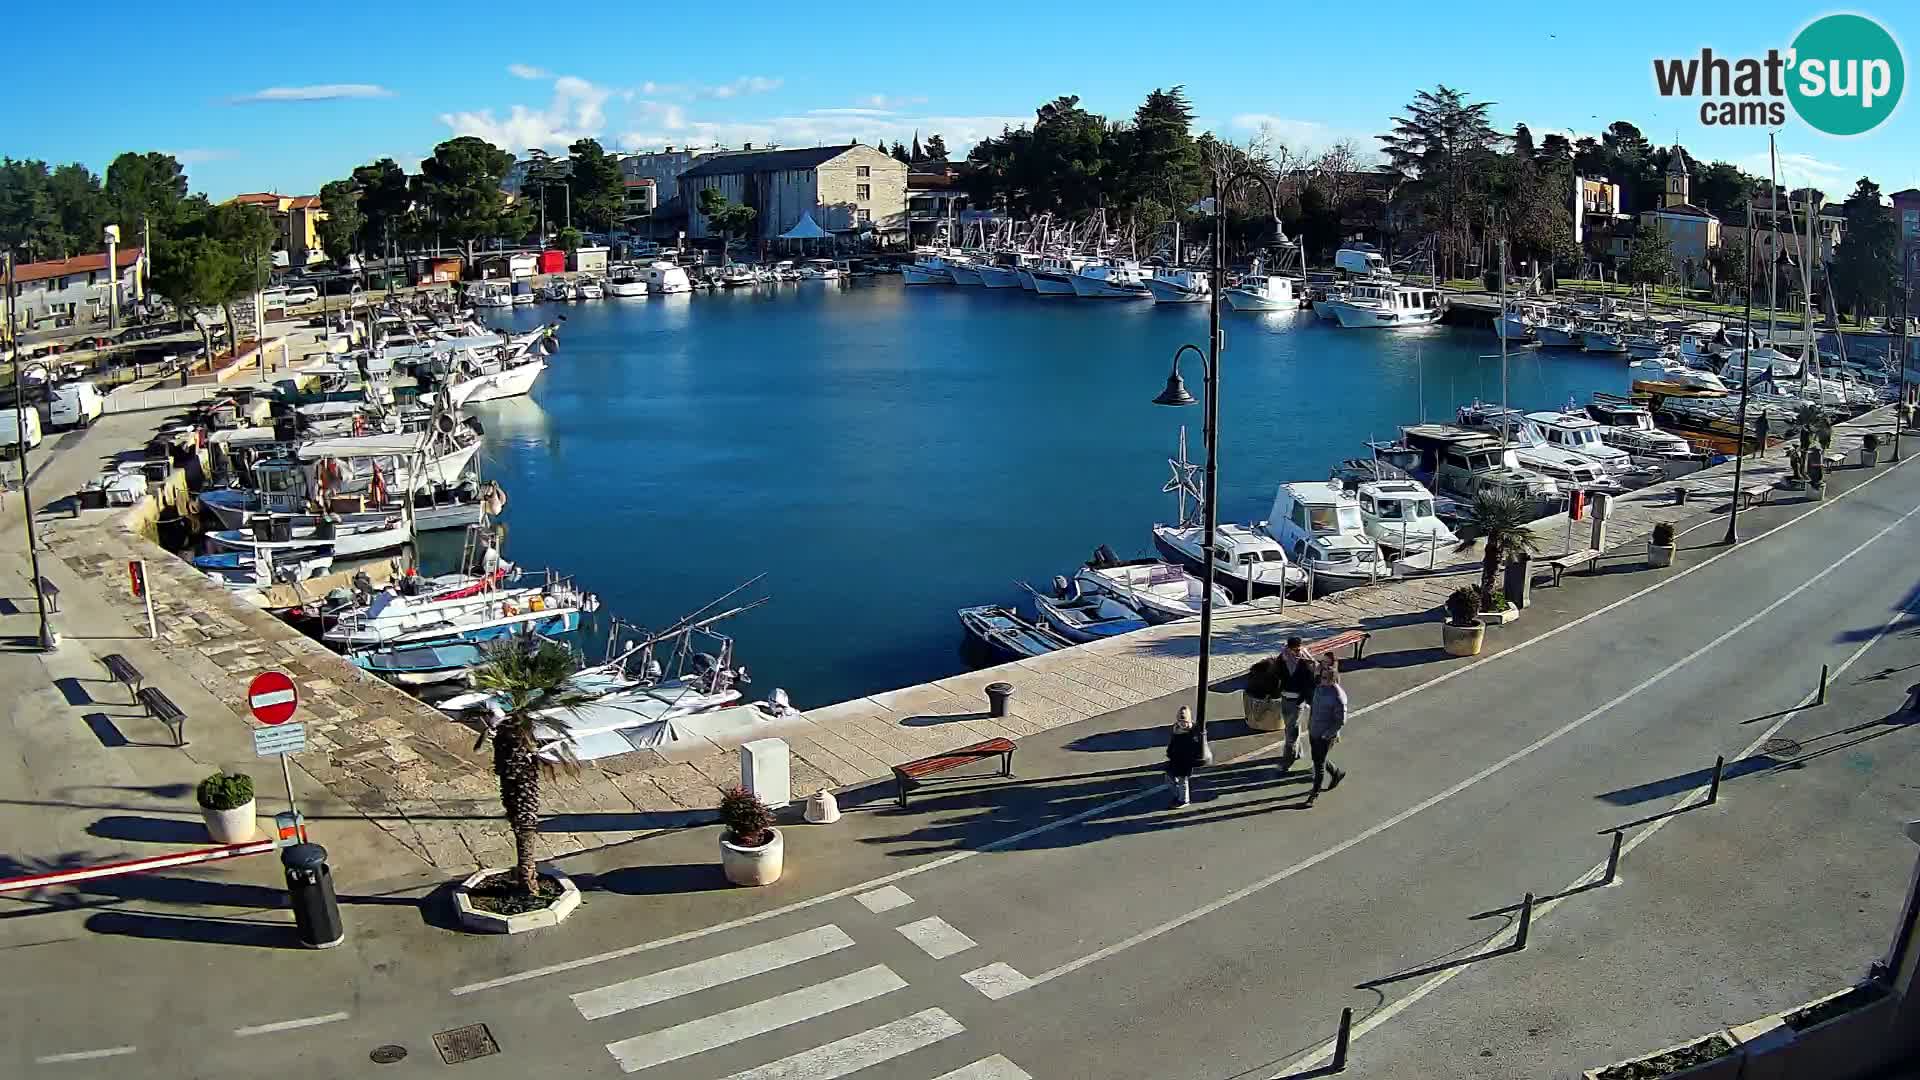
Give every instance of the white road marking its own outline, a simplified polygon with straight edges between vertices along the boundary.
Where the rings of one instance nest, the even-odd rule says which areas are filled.
[[[852,946],[854,941],[837,926],[829,925],[707,959],[572,995],[572,999],[583,1018],[593,1020],[668,1000],[724,984],[758,976]]]
[[[995,1054],[938,1077],[934,1080],[1032,1080],[1031,1075],[1002,1055]]]
[[[132,1054],[136,1052],[136,1046],[122,1046],[111,1048],[72,1052],[42,1056],[35,1059],[37,1064],[51,1064],[98,1059]]]
[[[937,961],[975,947],[976,942],[938,916],[930,917],[897,927],[897,931]]]
[[[1349,1037],[1356,1040],[1388,1022],[1467,970],[1462,966],[1439,973],[1353,1027]],[[1711,782],[1686,791],[1665,815],[1647,825],[1621,845],[1622,859],[1707,795]],[[1750,756],[1818,699],[1818,690],[1808,692],[1795,708],[1785,713],[1731,760],[1738,761]],[[1600,879],[1607,868],[1603,859],[1562,890],[1560,895],[1535,905],[1533,919],[1537,923],[1569,897],[1564,895]],[[1902,607],[1872,636],[1832,671],[1832,679],[1844,673],[1903,619],[1913,614],[1911,607]],[[1312,1069],[1333,1055],[1334,1039],[1289,1064],[1274,1080]],[[1492,939],[1486,944],[1489,951],[1507,946],[1517,933],[1517,925]]]
[[[1025,989],[1032,983],[1030,979],[1004,962],[997,962],[964,974],[962,978],[990,1000],[999,1000]]]
[[[1108,814],[1148,798],[1163,795],[1163,786],[1153,783],[1133,793],[987,843],[865,881],[748,916],[701,927],[679,934],[451,988],[452,996],[463,996],[599,964],[770,920],[936,870],[985,854],[1009,848],[1032,838]],[[1852,488],[1817,505],[1809,511],[1676,572],[1647,587],[1555,628],[1442,674],[1381,701],[1353,710],[1350,716],[1360,717],[1536,645],[1665,587],[1780,532],[1796,526],[1903,467],[1894,464]],[[1227,760],[1244,760],[1266,754],[1282,746],[1280,739]]]
[[[1748,628],[1814,586],[1920,512],[1919,504],[1902,516],[1754,614],[1620,694],[1461,781],[1340,842],[1238,890],[1115,943],[1030,977],[1029,985],[1039,985],[1093,964],[1200,919],[1328,860],[1457,795],[1580,728],[1645,691]]]
[[[634,1072],[730,1044],[870,1000],[907,986],[906,982],[885,965],[876,965],[832,980],[640,1036],[609,1043],[607,1047],[624,1072]]]
[[[877,914],[913,903],[913,898],[896,886],[888,885],[870,892],[855,896],[856,901],[871,912]]]
[[[965,1031],[964,1025],[940,1008],[930,1008],[884,1025],[731,1076],[726,1080],[835,1080],[870,1066],[887,1061]]]
[[[351,1016],[346,1011],[257,1025],[240,1027],[233,1030],[235,1036],[244,1037],[317,1026],[347,1020]]]

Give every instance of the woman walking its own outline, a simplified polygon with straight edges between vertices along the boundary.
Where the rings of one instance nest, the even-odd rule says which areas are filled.
[[[1313,786],[1304,805],[1312,806],[1323,787],[1323,774],[1326,778],[1325,788],[1329,791],[1338,786],[1345,776],[1345,771],[1331,764],[1328,759],[1333,743],[1337,740],[1346,721],[1348,697],[1340,681],[1337,661],[1328,657],[1321,665],[1313,695],[1308,730],[1312,767]]]
[[[1180,808],[1190,803],[1190,778],[1204,758],[1204,745],[1189,707],[1181,706],[1176,715],[1166,752],[1168,777],[1174,793],[1174,805]]]

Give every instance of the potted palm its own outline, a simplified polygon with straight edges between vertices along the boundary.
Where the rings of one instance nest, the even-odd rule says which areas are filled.
[[[1519,613],[1495,588],[1495,582],[1504,564],[1515,557],[1536,553],[1541,542],[1529,527],[1532,509],[1526,501],[1483,489],[1474,496],[1461,522],[1462,538],[1455,550],[1461,552],[1469,551],[1476,540],[1466,537],[1475,537],[1484,545],[1480,589],[1480,612],[1484,615],[1493,615],[1499,623],[1509,621]]]
[[[255,838],[257,829],[255,793],[251,777],[243,773],[226,773],[222,771],[206,777],[197,787],[196,796],[209,835],[215,843],[226,844],[247,843]]]
[[[1247,725],[1254,730],[1271,732],[1282,730],[1284,721],[1281,711],[1281,682],[1285,670],[1283,661],[1278,657],[1268,657],[1256,662],[1248,672],[1243,693],[1244,714]]]
[[[783,869],[783,839],[778,829],[773,826],[772,812],[757,796],[740,786],[725,791],[719,810],[724,830],[719,839],[723,870],[727,880],[736,885],[757,886],[771,884],[780,877]]]
[[[1672,566],[1676,551],[1675,531],[1671,523],[1662,522],[1655,525],[1648,543],[1647,563],[1649,567],[1662,568]]]
[[[461,923],[471,928],[510,933],[559,923],[579,904],[579,889],[563,874],[538,869],[536,847],[540,823],[542,780],[555,771],[578,771],[565,741],[553,741],[569,731],[567,712],[585,698],[569,683],[576,666],[572,653],[557,642],[543,640],[531,648],[517,641],[495,648],[473,674],[473,686],[490,694],[484,716],[476,717],[482,728],[476,750],[492,740],[492,761],[504,814],[514,837],[515,866],[483,869],[468,877],[454,892]],[[554,744],[543,751],[538,744],[544,740]]]
[[[1473,656],[1479,654],[1484,644],[1485,626],[1480,620],[1480,592],[1475,586],[1459,586],[1446,600],[1447,619],[1443,624],[1443,647],[1450,656]]]

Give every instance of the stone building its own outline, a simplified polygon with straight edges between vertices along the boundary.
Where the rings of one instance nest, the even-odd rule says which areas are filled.
[[[1643,211],[1639,215],[1641,222],[1654,224],[1670,243],[1675,275],[1688,287],[1705,288],[1712,284],[1712,272],[1707,255],[1719,247],[1721,240],[1721,221],[1715,214],[1690,202],[1690,178],[1684,150],[1677,145],[1672,148],[1660,207]]]
[[[907,166],[873,147],[853,144],[825,147],[733,153],[709,156],[678,176],[679,195],[687,215],[687,235],[700,241],[716,235],[699,209],[700,191],[713,187],[733,201],[752,206],[757,212],[751,239],[765,242],[782,235],[807,215],[844,245],[878,245],[904,239],[907,229]]]

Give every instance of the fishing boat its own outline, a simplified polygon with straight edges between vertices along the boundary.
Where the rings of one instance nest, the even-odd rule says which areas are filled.
[[[450,599],[407,597],[394,588],[381,589],[364,608],[343,614],[322,635],[323,641],[343,648],[356,649],[394,645],[489,641],[524,633],[558,635],[576,629],[582,612],[597,609],[598,600],[565,582],[555,581],[537,587],[484,590],[474,595]]]
[[[1100,594],[1082,595],[1075,582],[1063,577],[1055,577],[1052,596],[1021,583],[1034,599],[1038,621],[1074,643],[1087,643],[1143,629],[1149,624],[1140,613],[1112,597]]]
[[[1156,304],[1184,304],[1208,302],[1212,292],[1209,273],[1203,270],[1179,268],[1158,270],[1142,280]]]
[[[1590,320],[1576,326],[1582,348],[1587,352],[1618,354],[1628,351],[1622,326],[1617,322],[1605,320]]]
[[[1023,283],[1018,273],[1020,252],[999,252],[990,259],[975,261],[973,268],[980,278],[983,286],[990,289],[1006,289],[1022,287]]]
[[[915,285],[952,284],[953,280],[943,255],[931,249],[916,250],[914,261],[901,265],[903,285]]]
[[[960,286],[968,286],[979,287],[985,284],[972,258],[961,256],[948,256],[945,263],[953,284]]]
[[[1539,306],[1511,300],[1494,323],[1496,334],[1509,342],[1525,342],[1534,340],[1534,326],[1543,313]]]
[[[613,268],[607,284],[607,290],[614,298],[635,298],[647,296],[650,285],[637,268],[624,264]]]
[[[334,561],[334,555],[322,547],[302,546],[263,553],[256,551],[226,550],[194,557],[192,565],[215,582],[231,590],[264,588],[276,583],[305,581],[329,572]]]
[[[1113,259],[1086,264],[1068,278],[1075,294],[1081,298],[1104,299],[1150,299],[1153,295],[1144,283],[1150,272],[1142,269],[1136,261]]]
[[[1534,337],[1543,346],[1557,348],[1578,348],[1581,343],[1571,318],[1557,313],[1549,313],[1535,322],[1533,327]]]
[[[1326,305],[1342,328],[1374,328],[1395,329],[1431,325],[1439,321],[1445,309],[1444,297],[1437,289],[1394,282],[1355,281],[1347,296],[1329,301]]]
[[[1221,295],[1231,309],[1238,311],[1297,311],[1301,305],[1293,278],[1277,274],[1262,273],[1257,262],[1253,272],[1240,278]]]
[[[1102,544],[1074,578],[1083,594],[1103,594],[1124,603],[1151,622],[1164,623],[1199,615],[1205,593],[1203,582],[1180,565],[1156,558],[1119,559],[1110,547]],[[1233,600],[1224,588],[1214,585],[1215,608],[1229,606]]]
[[[244,552],[275,551],[316,548],[342,558],[361,557],[398,548],[411,541],[413,533],[403,514],[381,519],[347,523],[324,517],[312,524],[293,527],[283,519],[278,521],[270,515],[261,515],[250,520],[246,529],[213,531],[205,536],[211,551],[223,550]]]
[[[1071,646],[1071,642],[1052,629],[1029,621],[1010,608],[1000,605],[983,605],[961,609],[956,613],[970,643],[982,649],[997,662],[1010,662],[1033,658]]]
[[[1040,296],[1055,296],[1076,295],[1072,278],[1090,261],[1081,256],[1056,254],[1042,258],[1030,270],[1036,294]]]
[[[1390,569],[1362,520],[1356,494],[1329,482],[1296,482],[1279,484],[1265,531],[1285,548],[1293,562],[1313,574],[1317,594],[1363,584],[1368,584],[1390,576]]]
[[[345,658],[349,663],[398,686],[413,688],[463,681],[470,677],[472,669],[486,662],[486,653],[481,644],[458,642],[370,650],[348,653]]]

